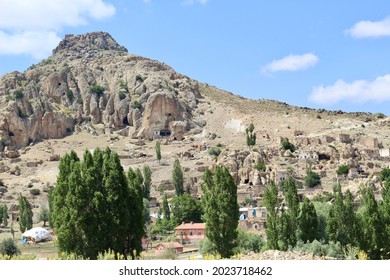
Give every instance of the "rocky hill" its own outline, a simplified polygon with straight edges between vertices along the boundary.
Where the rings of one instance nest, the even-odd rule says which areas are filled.
[[[302,183],[308,167],[321,176],[321,186],[311,189],[301,189],[301,194],[309,196],[330,191],[333,182],[340,181],[355,194],[361,184],[380,190],[381,184],[376,175],[383,168],[389,166],[390,146],[389,132],[390,120],[386,116],[367,113],[349,113],[297,107],[271,100],[250,100],[199,82],[178,73],[164,63],[131,54],[107,33],[95,32],[77,36],[67,35],[60,43],[51,56],[28,69],[24,73],[12,72],[0,78],[0,178],[6,187],[0,186],[0,202],[10,206],[16,202],[19,192],[30,197],[37,209],[47,202],[46,192],[54,186],[58,169],[58,159],[72,148],[81,155],[84,150],[108,146],[119,154],[124,167],[142,168],[146,163],[153,171],[152,209],[156,209],[163,193],[173,196],[175,190],[171,184],[172,165],[174,158],[180,158],[185,175],[186,187],[194,196],[199,196],[203,171],[215,163],[228,166],[239,187],[238,194],[240,204],[261,205],[262,194],[270,179],[278,183],[290,175]],[[258,141],[252,150],[246,146],[245,130],[252,121]],[[154,143],[157,139],[163,142],[161,164],[156,161]],[[281,141],[286,138],[296,146],[295,152],[285,151],[281,146]],[[343,164],[349,165],[350,171],[346,176],[337,176],[336,169]]]
[[[118,45],[108,33],[97,32],[78,36],[68,35],[59,44],[50,57],[31,67],[24,73],[14,72],[4,76],[0,81],[0,105],[3,109],[0,115],[0,151],[14,147],[20,148],[44,139],[60,138],[70,134],[75,130],[81,130],[86,123],[92,129],[93,125],[102,124],[104,128],[96,131],[99,135],[107,130],[116,130],[124,129],[120,134],[136,138],[152,139],[156,135],[167,133],[177,139],[190,130],[201,127],[201,122],[196,112],[197,103],[200,96],[197,82],[177,73],[165,64],[138,56],[128,54],[126,48]]]

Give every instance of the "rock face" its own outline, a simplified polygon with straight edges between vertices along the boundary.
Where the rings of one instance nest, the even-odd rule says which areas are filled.
[[[53,51],[53,55],[36,65],[31,66],[25,73],[13,72],[0,78],[0,152],[8,146],[20,148],[42,139],[60,138],[76,130],[78,131],[95,124],[104,124],[105,128],[99,132],[117,130],[127,131],[130,137],[148,139],[163,137],[179,140],[190,130],[204,126],[204,120],[198,120],[197,105],[200,95],[197,82],[177,73],[165,64],[127,53],[127,49],[117,43],[108,33],[95,32],[76,36],[68,34]]]

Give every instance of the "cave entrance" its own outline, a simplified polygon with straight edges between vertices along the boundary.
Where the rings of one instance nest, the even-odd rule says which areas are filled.
[[[124,117],[123,122],[124,125],[129,125],[129,122],[127,117],[128,116]]]
[[[324,160],[329,161],[330,160],[330,156],[326,154],[319,154],[319,160]]]
[[[163,137],[167,137],[171,136],[171,131],[169,130],[160,130],[160,136]]]

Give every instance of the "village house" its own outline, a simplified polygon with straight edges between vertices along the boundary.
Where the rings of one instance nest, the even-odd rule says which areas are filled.
[[[372,149],[378,149],[379,147],[379,143],[377,138],[375,138],[369,137],[371,138],[366,138],[360,139],[359,143],[360,142],[363,145],[368,149],[374,150]]]
[[[205,238],[205,232],[206,224],[204,223],[192,223],[194,222],[187,223],[183,222],[182,224],[175,228],[175,233],[176,239],[180,241],[182,245],[183,244],[192,244],[197,243],[201,240]]]
[[[155,249],[155,254],[160,255],[164,253],[168,250],[172,250],[175,253],[183,253],[184,247],[183,245],[177,242],[164,242],[166,243],[161,243],[156,246]]]
[[[338,137],[340,143],[344,143],[347,144],[352,142],[351,138],[349,134],[339,134]]]
[[[311,151],[300,151],[298,156],[300,160],[310,160],[317,161],[319,160],[319,156],[317,152]]]
[[[380,158],[381,157],[386,158],[390,157],[390,148],[381,148],[383,149],[379,149]]]

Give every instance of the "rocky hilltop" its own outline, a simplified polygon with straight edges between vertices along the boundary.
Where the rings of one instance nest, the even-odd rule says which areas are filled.
[[[60,138],[70,134],[76,130],[87,130],[97,134],[107,134],[113,131],[121,130],[120,134],[136,138],[152,139],[167,135],[175,139],[182,139],[184,134],[200,128],[205,123],[196,111],[200,95],[197,82],[177,73],[165,64],[128,53],[126,48],[118,44],[107,32],[95,32],[76,36],[68,34],[53,51],[53,55],[31,67],[23,73],[13,72],[0,78],[0,105],[2,109],[0,115],[0,151],[23,147],[41,140]]]

